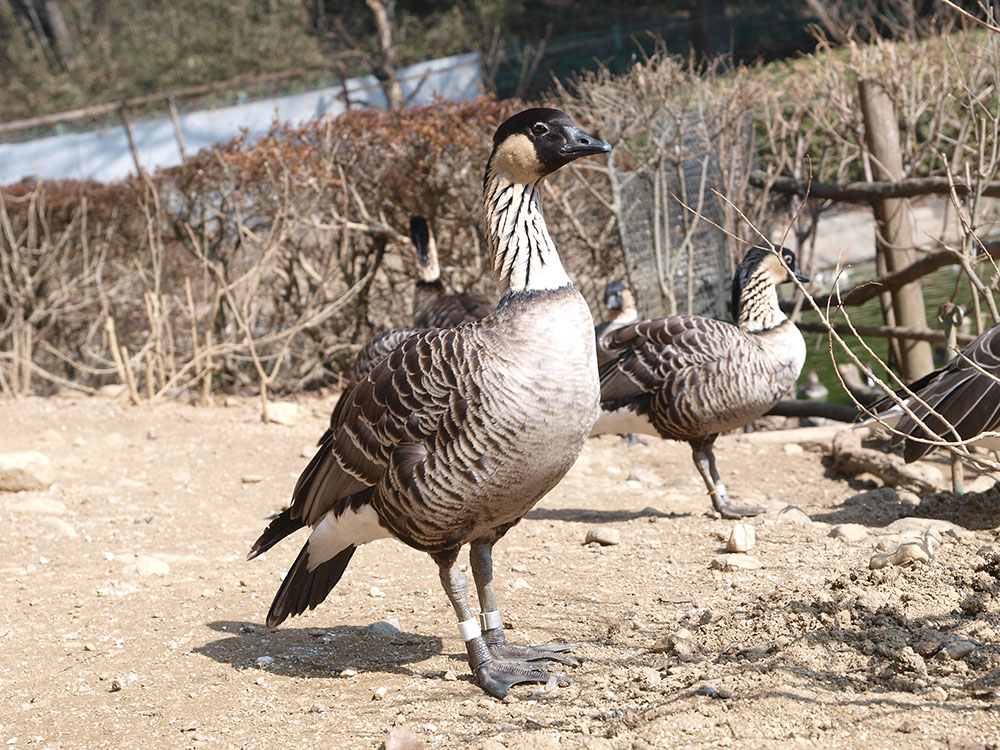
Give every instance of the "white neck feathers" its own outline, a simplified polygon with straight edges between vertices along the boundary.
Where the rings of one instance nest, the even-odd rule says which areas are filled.
[[[753,273],[749,282],[740,293],[740,312],[737,322],[740,328],[750,331],[759,331],[775,328],[787,319],[780,307],[775,284],[768,274],[763,272]]]
[[[547,229],[540,204],[541,176],[529,182],[516,181],[508,172],[492,165],[488,167],[484,196],[484,211],[487,237],[493,260],[494,272],[501,294],[562,288],[571,284]]]

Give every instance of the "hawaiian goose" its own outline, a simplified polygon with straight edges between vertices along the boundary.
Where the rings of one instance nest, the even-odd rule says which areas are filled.
[[[878,413],[878,419],[893,428],[895,445],[904,440],[903,456],[907,463],[920,459],[936,447],[932,441],[936,438],[952,442],[958,439],[971,440],[981,433],[1000,432],[1000,327],[996,326],[980,335],[967,346],[946,366],[930,373],[909,386],[912,395],[900,393],[909,409],[927,426],[933,437],[912,418],[886,398],[870,407]],[[987,435],[973,442],[978,446],[991,450],[1000,450],[1000,437]]]
[[[779,309],[776,285],[793,279],[808,280],[797,268],[795,254],[781,247],[780,254],[761,248],[752,248],[738,267],[732,286],[732,312],[737,325],[700,316],[677,316],[641,321],[616,330],[606,339],[608,348],[618,356],[600,369],[602,413],[591,434],[641,432],[690,443],[694,460],[717,510],[725,519],[760,514],[763,509],[732,506],[716,469],[713,443],[720,433],[745,425],[766,413],[794,385],[805,360],[805,345],[801,334]]]
[[[501,698],[513,684],[555,680],[545,670],[554,661],[575,664],[565,645],[526,647],[507,644],[493,588],[491,548],[564,475],[576,459],[599,412],[599,390],[591,311],[565,272],[541,214],[541,179],[576,158],[610,151],[610,145],[582,133],[566,114],[552,109],[528,109],[508,119],[496,131],[484,181],[485,227],[501,298],[496,310],[484,319],[452,328],[424,330],[412,335],[369,371],[348,395],[335,426],[296,483],[291,506],[276,517],[253,546],[248,558],[257,556],[297,529],[307,525],[313,530],[277,592],[266,619],[269,628],[320,603],[340,579],[357,546],[390,536],[431,555],[457,616],[473,673],[485,691]],[[466,578],[457,564],[459,549],[470,543],[470,561],[482,613],[474,615],[468,603]]]
[[[608,349],[606,339],[615,331],[623,326],[638,321],[638,315],[634,298],[630,290],[620,281],[613,281],[606,284],[604,293],[605,301],[605,308],[608,312],[607,319],[595,327],[598,363],[599,367],[614,358],[616,354]]]
[[[410,238],[417,252],[421,276],[415,285],[413,307],[413,327],[417,329],[440,327],[452,327],[468,321],[479,320],[493,312],[495,303],[482,295],[471,293],[446,293],[440,277],[440,269],[435,241],[430,233],[426,219],[421,216],[412,216],[410,223]]]

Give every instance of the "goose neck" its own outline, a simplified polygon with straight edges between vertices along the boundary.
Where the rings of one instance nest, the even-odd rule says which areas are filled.
[[[518,182],[490,165],[487,171],[484,193],[484,206],[485,226],[495,274],[501,296],[518,293],[562,288],[571,284],[548,231],[541,208],[540,195],[542,178],[529,182]]]
[[[768,278],[763,274],[755,274],[750,279],[748,284],[741,290],[740,299],[740,307],[737,323],[740,328],[753,332],[768,330],[777,327],[787,319],[780,307],[776,288],[772,280]]]

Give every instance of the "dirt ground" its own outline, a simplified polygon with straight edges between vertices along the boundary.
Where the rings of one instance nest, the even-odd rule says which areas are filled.
[[[174,403],[138,408],[102,396],[0,401],[0,451],[40,450],[53,461],[56,482],[47,492],[0,493],[0,744],[17,748],[379,748],[396,724],[390,748],[644,749],[652,747],[997,748],[1000,739],[1000,496],[996,489],[959,500],[946,493],[924,499],[874,489],[878,483],[835,475],[823,444],[785,446],[746,436],[725,436],[717,444],[721,470],[735,500],[772,508],[753,523],[760,569],[725,571],[712,568],[734,523],[714,518],[686,445],[659,441],[631,448],[612,435],[592,440],[568,477],[497,546],[496,569],[500,602],[512,642],[574,641],[582,665],[567,668],[573,684],[539,696],[519,685],[504,702],[486,696],[471,680],[452,612],[429,557],[386,539],[360,549],[340,585],[319,608],[272,631],[261,624],[271,599],[304,538],[297,535],[251,563],[244,556],[272,513],[282,507],[327,419],[332,398],[302,398],[295,425],[262,424],[251,399],[209,409]],[[928,564],[868,570],[877,543],[895,550],[894,536],[906,516],[932,518],[933,558]],[[584,545],[586,533],[601,527],[621,532],[616,546]],[[834,524],[861,523],[853,543],[829,536]],[[778,510],[791,503],[810,516]]]

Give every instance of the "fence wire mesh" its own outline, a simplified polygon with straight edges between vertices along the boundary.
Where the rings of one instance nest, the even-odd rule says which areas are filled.
[[[660,118],[653,126],[657,142],[675,144],[639,169],[616,172],[621,208],[621,238],[628,281],[635,294],[640,316],[646,319],[676,314],[695,314],[721,319],[728,319],[727,304],[734,265],[726,235],[715,225],[727,226],[724,202],[714,191],[726,194],[717,150],[702,114],[691,112],[680,118]],[[748,129],[748,136],[743,148],[752,148]]]

